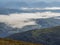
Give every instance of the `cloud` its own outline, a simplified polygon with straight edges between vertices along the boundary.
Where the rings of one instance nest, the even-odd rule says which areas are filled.
[[[37,19],[44,18],[48,18],[56,16],[59,16],[60,13],[56,13],[48,12],[41,13],[37,12],[39,13],[26,13],[16,14],[4,15],[0,15],[0,22],[3,22],[13,27],[21,28],[27,25],[37,25],[35,21],[36,20],[30,20],[33,19]]]

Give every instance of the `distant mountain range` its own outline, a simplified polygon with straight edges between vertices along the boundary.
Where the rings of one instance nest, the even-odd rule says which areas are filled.
[[[55,9],[54,8],[52,9],[49,8],[47,9],[48,8],[44,9],[45,8],[39,9],[34,9],[30,8],[32,9],[29,8],[25,10],[22,8],[18,9],[20,8],[13,8],[15,9],[11,8],[0,8],[0,15],[8,15],[16,13],[18,14],[23,13],[29,13],[42,12],[49,12],[60,13],[60,8],[58,9],[59,8]]]

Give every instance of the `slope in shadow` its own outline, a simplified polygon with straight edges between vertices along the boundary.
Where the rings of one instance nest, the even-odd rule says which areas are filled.
[[[21,33],[14,34],[7,37],[5,38],[11,39],[23,41],[36,43],[42,43],[46,45],[60,45],[60,26],[56,26],[58,27],[47,28],[38,30],[33,30]]]

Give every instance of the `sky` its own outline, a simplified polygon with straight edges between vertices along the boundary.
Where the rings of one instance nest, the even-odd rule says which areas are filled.
[[[33,2],[40,1],[50,2],[55,1],[60,1],[60,0],[0,0],[1,1],[29,1]]]

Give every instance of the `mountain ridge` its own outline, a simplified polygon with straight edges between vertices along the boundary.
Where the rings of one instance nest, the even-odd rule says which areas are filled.
[[[60,26],[56,26],[58,27],[48,28],[37,30],[33,30],[21,33],[14,34],[10,36],[9,36],[5,38],[16,40],[22,40],[28,42],[38,43],[42,43],[48,45],[60,45],[59,41],[60,43]]]

